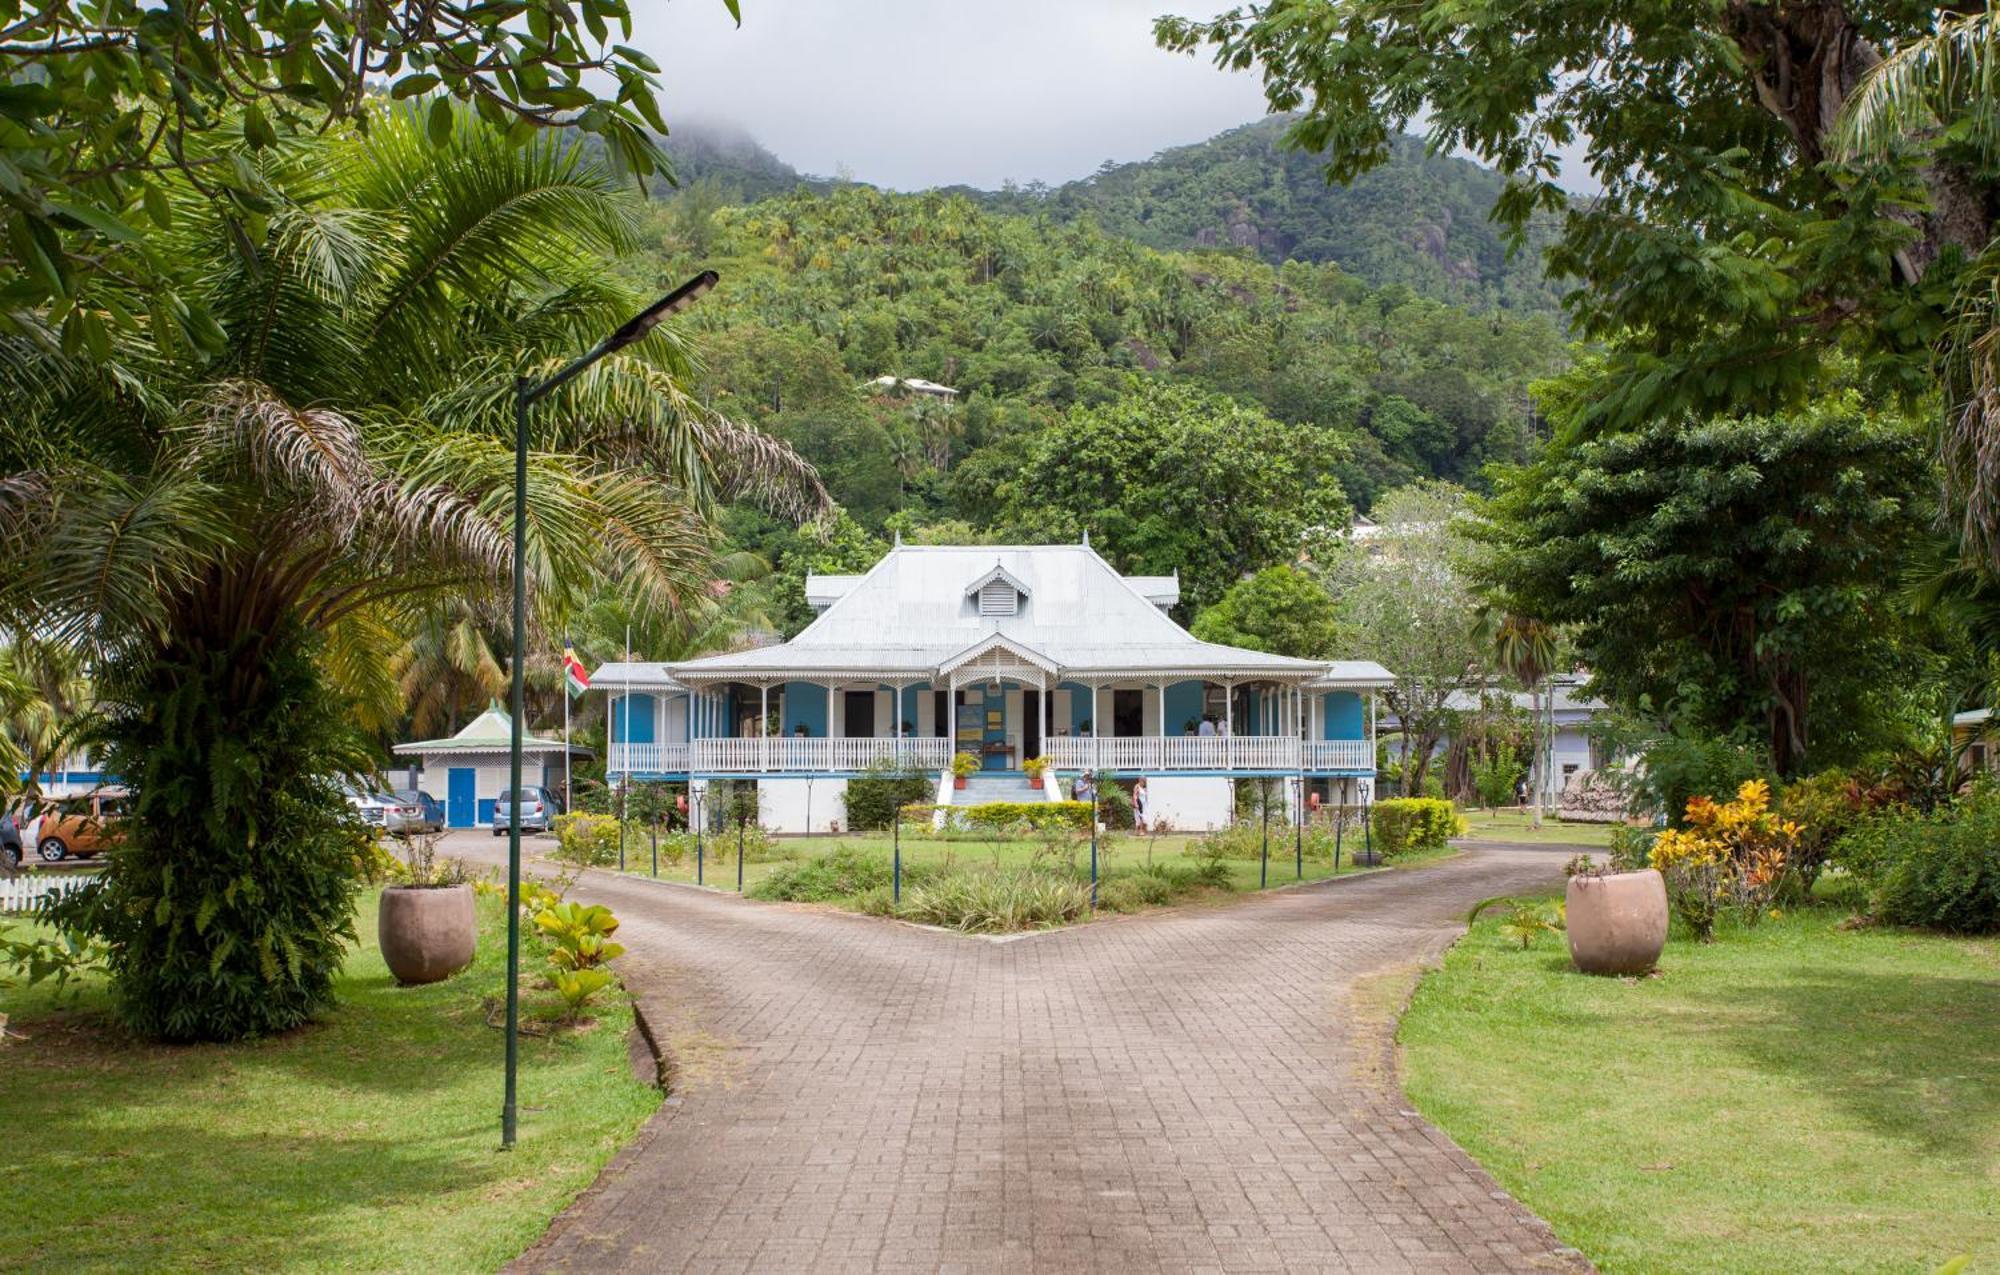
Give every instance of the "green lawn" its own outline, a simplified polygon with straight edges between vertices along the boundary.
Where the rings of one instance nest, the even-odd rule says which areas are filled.
[[[1031,866],[1039,846],[1032,840],[1008,837],[988,839],[966,834],[945,838],[911,835],[906,831],[901,840],[903,865],[942,863],[970,869],[993,868],[1008,870]],[[767,859],[753,855],[742,867],[746,890],[785,863],[827,853],[845,847],[889,857],[893,846],[889,834],[865,833],[774,839]],[[1140,867],[1151,858],[1187,863],[1186,851],[1198,838],[1189,834],[1170,834],[1157,837],[1111,834],[1099,840],[1100,880]],[[1331,859],[1304,859],[1302,876],[1290,825],[1271,825],[1268,885],[1273,887],[1336,876]],[[702,881],[709,886],[734,890],[737,883],[734,834],[724,834],[715,842],[705,842]],[[1234,887],[1240,891],[1256,891],[1265,877],[1258,859],[1226,859]],[[626,872],[655,876],[650,840],[641,836],[628,843],[625,864]],[[662,857],[656,871],[660,878],[692,883],[698,874],[692,856],[677,865]],[[1359,840],[1343,844],[1339,876],[1367,868],[1352,857],[1360,848]],[[1449,856],[1450,852],[1406,855],[1396,866],[1412,866]],[[1079,871],[1088,870],[1089,850],[1087,841],[1075,854]]]
[[[396,988],[374,947],[374,897],[360,909],[361,946],[349,957],[338,1009],[321,1022],[280,1038],[236,1046],[165,1047],[132,1042],[106,1020],[102,986],[88,989],[75,1009],[55,1009],[43,988],[0,992],[20,1039],[0,1044],[0,1125],[9,1132],[8,1176],[16,1200],[0,1233],[0,1269],[56,1271],[225,1269],[379,1271],[494,1270],[539,1237],[555,1214],[580,1192],[658,1104],[658,1093],[631,1078],[625,1045],[632,1012],[621,996],[601,1001],[594,1028],[522,1041],[520,1140],[512,1153],[497,1152],[504,1036],[486,1024],[482,998],[500,996],[504,982],[504,908],[482,899],[480,956],[471,970],[441,985]],[[553,1009],[553,993],[535,992],[531,1007]]]
[[[1565,823],[1556,820],[1552,814],[1545,814],[1541,828],[1534,828],[1531,814],[1520,810],[1503,808],[1499,809],[1468,809],[1461,811],[1469,825],[1468,837],[1526,844],[1575,845],[1586,847],[1608,847],[1611,824]]]
[[[1954,1255],[1973,1254],[1972,1273],[2000,1267],[2000,942],[1837,927],[1844,913],[1816,907],[1701,945],[1674,939],[1655,978],[1603,980],[1570,973],[1559,934],[1524,952],[1500,939],[1491,913],[1423,980],[1400,1030],[1407,1090],[1415,1105],[1606,1272],[1930,1272]]]

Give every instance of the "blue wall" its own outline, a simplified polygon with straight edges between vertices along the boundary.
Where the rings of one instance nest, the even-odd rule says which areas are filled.
[[[931,694],[931,688],[927,686],[920,687],[910,686],[903,689],[900,698],[900,722],[908,722],[908,728],[902,732],[906,736],[914,736],[920,733],[919,705],[923,697]]]
[[[1204,683],[1197,680],[1169,684],[1165,691],[1165,712],[1164,733],[1171,736],[1186,734],[1186,724],[1192,719],[1198,732],[1203,707]]]
[[[1093,733],[1097,733],[1093,710],[1091,689],[1076,683],[1066,682],[1060,684],[1059,689],[1070,691],[1071,717],[1067,724],[1072,735],[1080,734],[1083,723],[1091,721]],[[1051,730],[1058,730],[1065,724],[1052,717]]]
[[[635,693],[629,696],[621,696],[614,702],[613,723],[613,742],[648,744],[655,742],[655,701],[652,695]]]
[[[1358,740],[1366,738],[1366,718],[1361,698],[1355,692],[1330,692],[1325,698],[1324,723],[1324,738],[1328,740]]]
[[[828,711],[828,691],[822,686],[801,682],[791,682],[783,687],[783,704],[782,733],[787,736],[794,735],[796,726],[804,724],[812,738],[826,738],[829,732]]]

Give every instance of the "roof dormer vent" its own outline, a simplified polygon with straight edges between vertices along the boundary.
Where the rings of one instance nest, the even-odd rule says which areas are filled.
[[[979,614],[983,617],[995,618],[1015,616],[1018,611],[1019,592],[1012,586],[1004,581],[996,579],[988,582],[981,587],[978,593]]]

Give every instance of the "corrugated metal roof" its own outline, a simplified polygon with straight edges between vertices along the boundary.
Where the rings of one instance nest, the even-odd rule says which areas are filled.
[[[400,755],[511,751],[511,716],[494,700],[486,710],[455,735],[448,738],[413,742],[395,745],[392,751]],[[563,750],[565,746],[560,740],[551,740],[523,732],[523,751],[534,753]]]
[[[840,595],[804,631],[783,646],[727,654],[666,666],[669,673],[704,680],[728,673],[927,671],[997,634],[1077,675],[1189,669],[1239,676],[1309,677],[1326,672],[1329,665],[1197,641],[1156,606],[1155,597],[1172,577],[1123,578],[1088,545],[1045,546],[898,546],[849,587],[825,586]],[[1021,584],[1025,595],[1013,616],[982,616],[968,589],[997,569]]]

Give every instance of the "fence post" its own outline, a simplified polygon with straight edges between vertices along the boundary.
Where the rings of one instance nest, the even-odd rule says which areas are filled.
[[[1372,847],[1372,835],[1371,802],[1364,801],[1361,808],[1363,818],[1364,838],[1364,853],[1367,865],[1371,867],[1376,866],[1376,862]]]
[[[892,898],[896,905],[900,906],[900,885],[901,871],[900,848],[900,821],[901,807],[899,803],[894,812],[892,828],[893,847]]]
[[[625,824],[628,812],[628,798],[627,787],[629,776],[621,775],[619,790],[618,810],[619,830],[619,869],[622,874],[626,868],[625,842],[626,836]],[[514,805],[515,817],[518,821],[518,814],[520,797],[518,791],[514,796]]]
[[[1269,832],[1268,823],[1268,804],[1269,796],[1268,789],[1264,787],[1264,781],[1259,779],[1260,807],[1260,819],[1262,833],[1260,863],[1260,890],[1268,887]]]
[[[1336,808],[1336,841],[1334,855],[1334,872],[1337,876],[1341,866],[1342,838],[1344,827],[1346,806],[1344,800],[1344,780],[1343,783],[1342,800]]]
[[[658,824],[649,822],[649,836],[651,851],[651,875],[656,879],[658,875]]]
[[[1091,836],[1090,879],[1090,892],[1091,908],[1093,912],[1098,908],[1099,845],[1098,838],[1099,793],[1098,783],[1102,781],[1094,776],[1091,788],[1090,830]]]
[[[1296,879],[1303,880],[1303,833],[1305,825],[1305,782],[1302,776],[1296,783],[1295,790],[1296,857]]]
[[[705,790],[695,795],[692,802],[697,855],[697,886],[704,884],[704,868],[703,813],[702,809]]]
[[[744,882],[744,832],[747,819],[747,812],[739,809],[739,822],[737,851],[738,885],[739,895],[743,894]]]

